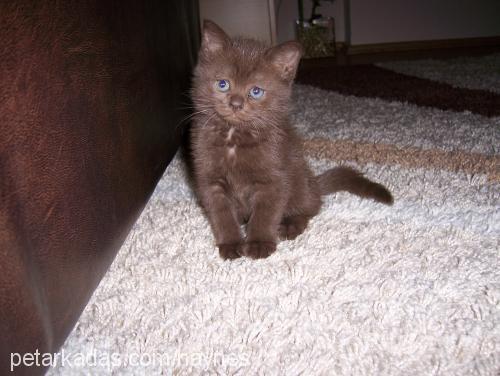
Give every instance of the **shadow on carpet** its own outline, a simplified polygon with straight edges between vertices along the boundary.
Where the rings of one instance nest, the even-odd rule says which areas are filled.
[[[388,100],[411,103],[416,105],[460,112],[469,111],[473,113],[489,117],[500,116],[500,95],[484,90],[457,88],[448,84],[406,75],[372,65],[355,65],[353,66],[340,66],[305,68],[300,70],[296,82],[302,84],[309,85],[347,95],[353,95],[359,97],[376,97]]]

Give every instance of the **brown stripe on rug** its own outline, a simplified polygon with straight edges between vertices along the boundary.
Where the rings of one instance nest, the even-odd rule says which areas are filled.
[[[361,143],[348,140],[334,140],[318,138],[304,140],[304,150],[307,156],[319,159],[329,159],[341,161],[353,161],[363,164],[369,163],[395,165],[406,167],[441,169],[456,172],[460,171],[473,174],[487,174],[489,182],[500,182],[500,157],[462,151],[448,151],[433,149],[425,150],[414,147],[400,148],[392,145],[382,144]]]
[[[335,91],[344,94],[362,97],[378,97],[384,99],[410,103],[422,106],[432,107],[444,110],[451,110],[459,112],[467,111],[489,117],[500,116],[500,95],[484,90],[457,88],[445,83],[441,83],[426,79],[405,75],[371,65],[356,65],[354,66],[338,66],[301,68],[298,74],[296,82],[318,87],[322,89]]]

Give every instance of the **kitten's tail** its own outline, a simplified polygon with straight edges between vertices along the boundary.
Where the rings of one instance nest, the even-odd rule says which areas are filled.
[[[319,184],[321,194],[325,195],[340,191],[345,191],[364,198],[370,198],[374,200],[388,205],[392,205],[394,200],[391,194],[383,185],[373,182],[366,178],[359,172],[353,169],[346,167],[336,167],[325,172],[316,177]]]

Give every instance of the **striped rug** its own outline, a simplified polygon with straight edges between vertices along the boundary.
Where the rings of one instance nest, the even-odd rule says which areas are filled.
[[[300,238],[280,243],[276,254],[265,260],[224,262],[218,256],[209,227],[187,185],[183,165],[177,157],[168,168],[150,201],[63,348],[68,360],[88,357],[79,363],[60,364],[49,373],[67,375],[100,374],[189,375],[193,374],[248,375],[494,375],[500,374],[500,111],[498,90],[500,55],[464,60],[400,62],[376,66],[342,67],[302,72],[294,91],[293,121],[303,136],[306,153],[312,167],[318,172],[341,163],[361,169],[370,178],[388,185],[396,199],[392,208],[343,193],[325,198],[323,209]]]

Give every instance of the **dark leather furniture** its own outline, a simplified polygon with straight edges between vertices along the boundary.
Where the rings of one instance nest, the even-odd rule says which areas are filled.
[[[57,352],[71,330],[175,152],[179,143],[178,123],[182,118],[198,41],[197,1],[75,0],[8,0],[0,2],[0,375],[10,370],[10,353]],[[17,367],[17,374],[41,374],[45,369],[34,367]]]

